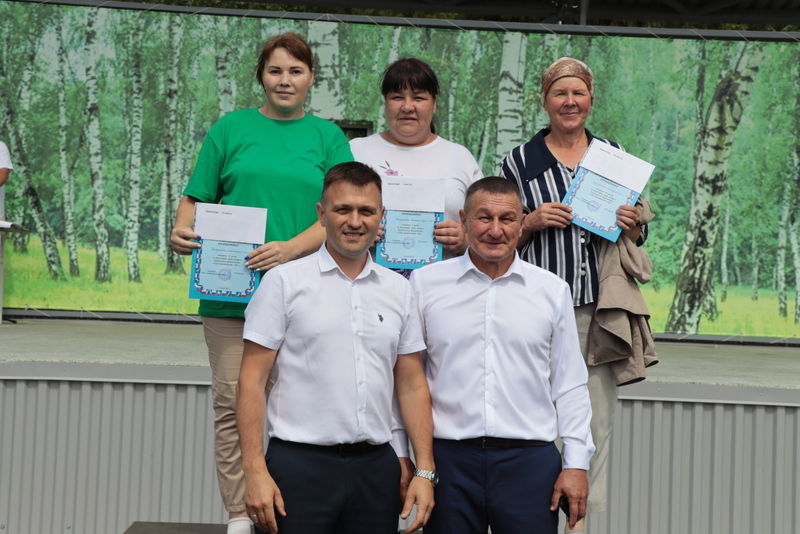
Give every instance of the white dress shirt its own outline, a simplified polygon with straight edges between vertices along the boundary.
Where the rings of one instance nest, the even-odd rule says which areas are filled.
[[[413,294],[407,281],[400,275],[375,264],[368,258],[365,267],[355,280],[350,280],[340,269],[323,244],[317,253],[282,265],[267,272],[245,311],[244,339],[278,351],[273,374],[276,381],[268,397],[267,408],[270,436],[297,442],[322,445],[368,441],[375,444],[388,443],[392,435],[392,400],[394,396],[394,366],[398,354],[412,353],[425,349]]]
[[[507,273],[493,280],[475,267],[467,252],[463,256],[428,266],[413,273],[411,279],[421,313],[427,349],[426,370],[432,397],[435,438],[459,440],[484,436],[549,441],[562,437],[564,468],[588,469],[594,446],[590,431],[591,410],[587,386],[587,370],[580,352],[569,286],[554,274],[516,258]]]

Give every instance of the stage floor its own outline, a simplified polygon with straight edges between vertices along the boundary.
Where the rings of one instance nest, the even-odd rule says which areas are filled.
[[[200,325],[78,320],[21,319],[14,323],[4,322],[0,328],[0,368],[0,377],[14,377],[23,369],[42,369],[45,362],[52,371],[58,367],[79,372],[90,369],[103,369],[97,364],[114,364],[109,368],[146,380],[150,373],[145,368],[155,368],[159,377],[168,381],[172,373],[191,381],[205,381],[209,378],[206,350]],[[648,370],[648,383],[687,384],[800,390],[800,349],[795,347],[675,342],[659,342],[657,348],[661,362]],[[621,394],[638,386],[620,388]]]

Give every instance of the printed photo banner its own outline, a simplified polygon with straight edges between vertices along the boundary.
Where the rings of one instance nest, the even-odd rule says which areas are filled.
[[[34,231],[3,234],[5,253],[5,307],[196,314],[196,302],[185,297],[190,258],[175,255],[167,247],[176,204],[206,132],[224,112],[261,105],[263,95],[253,76],[260,43],[279,32],[296,31],[311,42],[319,66],[306,108],[321,117],[370,131],[385,129],[379,76],[394,58],[416,56],[430,63],[440,79],[435,122],[437,134],[471,149],[486,175],[496,174],[501,158],[548,124],[539,102],[539,75],[559,56],[584,59],[595,72],[595,96],[587,125],[593,134],[616,141],[657,167],[644,193],[656,213],[646,246],[655,266],[653,281],[643,288],[654,332],[800,338],[798,217],[797,90],[800,49],[796,44],[522,33],[258,18],[244,18],[0,1],[0,139],[8,145],[15,168],[6,187],[6,218]]]

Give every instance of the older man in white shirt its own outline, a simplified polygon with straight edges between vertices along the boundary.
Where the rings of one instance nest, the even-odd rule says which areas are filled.
[[[579,348],[571,297],[567,284],[555,275],[519,259],[516,252],[523,215],[519,194],[514,183],[495,176],[476,181],[468,190],[460,217],[470,247],[463,256],[429,266],[412,274],[411,281],[418,300],[427,348],[426,371],[433,403],[434,455],[441,480],[435,491],[437,505],[425,530],[426,534],[484,534],[490,526],[492,534],[532,533],[556,533],[558,503],[565,497],[571,526],[585,515],[588,487],[586,474],[594,447],[590,432],[591,409],[586,385],[587,370]],[[563,443],[563,457],[553,443],[559,437]]]
[[[383,212],[379,176],[362,163],[342,163],[327,172],[317,213],[327,237],[319,252],[269,270],[246,310],[244,353],[240,372],[237,414],[246,483],[245,504],[256,526],[283,534],[331,533],[364,534],[397,533],[398,515],[408,517],[414,504],[418,506],[412,529],[425,524],[433,504],[434,471],[430,398],[419,351],[425,348],[415,302],[409,283],[400,275],[373,263],[367,251],[377,233]],[[389,443],[392,436],[392,403],[394,392],[420,468],[410,483],[401,513],[398,491],[401,466]],[[275,380],[267,402],[270,440],[265,462],[262,437],[264,413],[265,387],[273,367]]]

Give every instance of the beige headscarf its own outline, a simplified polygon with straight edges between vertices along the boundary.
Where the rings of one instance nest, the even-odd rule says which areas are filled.
[[[546,95],[553,83],[559,79],[566,77],[577,77],[586,83],[592,99],[594,95],[593,72],[586,64],[579,60],[568,57],[562,57],[553,63],[542,73],[541,80],[541,92],[540,99],[543,104]]]

